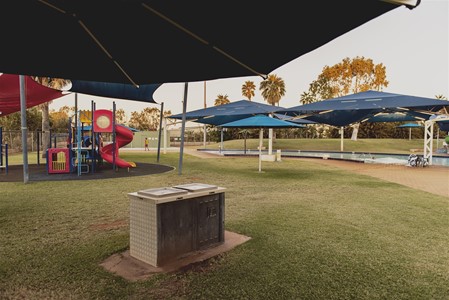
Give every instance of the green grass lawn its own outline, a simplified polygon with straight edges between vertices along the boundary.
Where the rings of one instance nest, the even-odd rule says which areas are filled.
[[[449,199],[374,178],[350,173],[311,162],[285,158],[280,162],[264,164],[262,173],[257,172],[257,158],[227,158],[205,159],[184,155],[182,176],[175,170],[168,173],[138,177],[97,180],[77,180],[18,183],[0,183],[0,299],[449,299]],[[129,201],[127,193],[144,189],[169,186],[198,182],[225,187],[225,229],[249,236],[251,240],[224,254],[186,271],[156,275],[147,280],[132,283],[106,271],[98,265],[106,258],[129,248]],[[157,163],[155,153],[122,151],[120,156],[129,161]],[[179,153],[162,154],[159,163],[178,167]]]
[[[358,139],[356,142],[349,139],[344,139],[343,145],[344,147],[343,151],[348,152],[353,152],[388,153],[404,153],[409,154],[411,149],[424,149],[424,139],[414,139],[410,140],[406,139]],[[341,139],[276,139],[273,143],[273,150],[281,149],[282,150],[301,150],[305,151],[310,150],[335,151],[340,151],[341,147]],[[224,141],[224,149],[244,149],[245,145],[245,140],[243,139],[236,140]],[[246,139],[246,145],[247,149],[257,149],[259,145],[259,139]],[[221,143],[215,143],[213,144],[207,145],[207,148],[214,149],[218,149]],[[268,139],[264,137],[263,146],[268,149]],[[434,150],[438,149],[436,139],[434,139]],[[440,138],[438,145],[441,149],[443,140]],[[202,149],[203,145],[195,147]]]

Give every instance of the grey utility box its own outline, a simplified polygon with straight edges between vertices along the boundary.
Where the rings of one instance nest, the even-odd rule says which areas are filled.
[[[224,242],[224,220],[225,188],[201,183],[193,183],[184,185],[143,190],[128,194],[130,201],[130,255],[153,266],[161,266],[184,254],[212,246],[218,245]]]

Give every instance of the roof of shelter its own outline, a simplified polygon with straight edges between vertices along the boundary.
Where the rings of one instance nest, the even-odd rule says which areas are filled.
[[[0,59],[0,70],[6,73],[81,80],[137,84],[199,81],[233,77],[265,75],[300,56],[310,52],[355,28],[392,10],[406,7],[412,9],[420,4],[421,0],[355,1],[326,1],[325,5],[320,1],[302,1],[300,11],[294,1],[285,1],[280,5],[260,5],[259,1],[156,1],[145,0],[137,1],[110,0],[104,1],[70,0],[62,1],[0,1],[1,16],[0,21],[1,28],[8,28],[20,21],[21,25],[2,32],[2,45]],[[326,21],[333,26],[315,26],[313,34],[304,34],[304,29],[327,12]],[[52,28],[52,34],[38,34],[32,29],[37,24],[42,28]],[[278,26],[267,27],[260,31],[262,20],[269,20]],[[267,43],[266,37],[276,33],[276,43]],[[256,55],[261,49],[270,54],[263,57]],[[251,43],[242,43],[247,36],[251,32]],[[232,21],[224,23],[217,21],[224,18]],[[37,45],[30,52],[30,45]],[[291,38],[300,34],[302,38]],[[68,37],[61,41],[60,36]]]
[[[200,123],[214,125],[218,125],[242,119],[258,114],[263,114],[267,115],[283,107],[280,107],[247,100],[240,100],[238,101],[232,102],[225,104],[192,111],[186,113],[186,120],[191,120]],[[182,119],[182,113],[175,115],[169,116],[169,118]]]
[[[20,111],[21,107],[20,102],[20,92],[19,77],[18,75],[0,74],[0,117],[8,115],[15,112]],[[54,100],[65,95],[60,90],[56,90],[42,85],[33,80],[30,76],[25,76],[26,107],[30,108],[43,103]]]
[[[250,117],[249,117],[238,120],[220,125],[220,127],[229,128],[296,128],[302,128],[307,127],[304,125],[282,120],[272,117],[265,115],[255,115]]]
[[[137,87],[130,84],[98,82],[92,82],[76,80],[72,80],[69,88],[66,92],[76,92],[84,94],[107,97],[152,103],[156,103],[153,97],[154,93],[162,84],[148,84]],[[20,111],[20,96],[19,75],[5,74],[0,74],[0,117],[16,112]],[[63,91],[51,88],[40,84],[34,80],[29,76],[25,76],[26,95],[25,93],[27,108],[29,108],[54,100],[65,95]]]
[[[366,121],[375,116],[380,114],[401,112],[404,114],[390,115],[389,121],[395,121],[394,117],[398,118],[396,121],[403,120],[405,114],[410,116],[419,113],[419,117],[427,119],[436,112],[449,105],[449,101],[436,99],[406,95],[375,91],[371,91],[362,92],[331,99],[293,107],[279,110],[275,113],[294,116],[321,123],[337,126],[345,126],[353,123]]]

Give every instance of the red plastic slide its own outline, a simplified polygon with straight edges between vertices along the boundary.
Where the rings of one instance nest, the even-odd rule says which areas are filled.
[[[136,164],[133,162],[128,162],[118,157],[119,152],[119,148],[120,148],[130,143],[133,139],[133,134],[131,130],[125,127],[120,125],[115,125],[116,139],[116,145],[117,145],[115,153],[115,163],[117,167],[123,168],[136,167]],[[113,144],[111,143],[101,148],[100,151],[101,157],[106,161],[113,164]]]

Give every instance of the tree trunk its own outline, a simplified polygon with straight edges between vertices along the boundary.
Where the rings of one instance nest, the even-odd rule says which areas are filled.
[[[42,117],[42,158],[46,158],[47,149],[48,149],[50,142],[50,132],[49,111],[49,103],[45,103],[41,105]]]
[[[357,123],[353,125],[353,129],[352,133],[351,140],[356,141],[357,141],[358,132],[360,124],[361,123]]]

